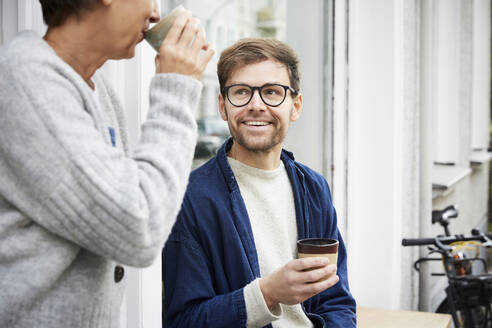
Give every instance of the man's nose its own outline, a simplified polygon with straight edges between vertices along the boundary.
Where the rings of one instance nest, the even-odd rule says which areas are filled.
[[[150,18],[150,23],[155,23],[159,21],[160,19],[159,6],[158,8],[157,0],[152,0],[152,10]]]
[[[260,94],[260,90],[257,89],[253,91],[253,95],[251,100],[249,103],[249,109],[251,110],[256,109],[260,110],[264,110],[266,109],[266,105],[265,104],[261,98]]]

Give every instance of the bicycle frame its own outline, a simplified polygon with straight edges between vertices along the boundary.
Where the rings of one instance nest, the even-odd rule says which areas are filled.
[[[492,234],[482,234],[474,228],[469,236],[459,235],[451,236],[448,227],[450,218],[457,218],[457,209],[452,205],[441,211],[432,211],[432,222],[440,224],[444,229],[446,235],[440,235],[433,238],[402,239],[402,246],[420,246],[429,245],[429,254],[439,253],[440,257],[427,257],[419,258],[414,264],[414,269],[420,272],[420,264],[429,261],[443,261],[444,273],[437,274],[431,273],[435,275],[447,276],[448,285],[445,289],[446,295],[446,300],[456,328],[492,328],[492,273],[487,273],[487,263],[485,259],[479,257],[478,250],[473,258],[467,258],[455,250],[462,248],[468,248],[467,243],[473,243],[475,247],[481,246],[492,247]],[[472,270],[473,263],[478,262],[482,263],[485,274],[474,274]]]
[[[463,262],[473,262],[477,260],[483,263],[486,272],[486,262],[482,259],[456,259],[450,251],[443,253],[445,273],[448,279],[448,285],[446,288],[447,301],[456,327],[475,328],[487,328],[492,326],[492,274],[475,275],[461,270]]]

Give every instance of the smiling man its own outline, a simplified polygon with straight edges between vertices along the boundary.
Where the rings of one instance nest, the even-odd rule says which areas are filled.
[[[355,302],[349,291],[347,277],[346,250],[337,226],[336,212],[332,204],[329,188],[324,178],[309,168],[295,161],[292,153],[282,150],[282,144],[291,123],[300,117],[302,108],[297,57],[288,46],[279,41],[266,39],[243,39],[223,52],[217,65],[221,93],[219,97],[220,116],[228,123],[232,138],[223,145],[216,156],[192,173],[180,213],[163,252],[163,276],[165,295],[165,327],[356,327]],[[297,259],[296,243],[298,239],[311,237],[335,238],[340,241],[338,263],[329,263],[327,259],[318,257]],[[322,279],[338,269],[337,274],[327,279]]]

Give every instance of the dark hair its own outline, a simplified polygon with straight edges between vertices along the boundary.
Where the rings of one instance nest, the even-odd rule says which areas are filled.
[[[73,16],[80,17],[80,14],[84,11],[92,9],[97,2],[97,0],[39,0],[42,8],[43,18],[45,24],[49,27],[54,27],[62,25],[69,17]]]
[[[300,77],[298,65],[299,61],[293,49],[284,43],[278,40],[263,38],[244,38],[224,50],[221,55],[217,65],[217,72],[222,95],[227,80],[234,70],[249,64],[256,63],[267,60],[273,60],[285,65],[289,76],[291,86],[297,94],[299,91]]]

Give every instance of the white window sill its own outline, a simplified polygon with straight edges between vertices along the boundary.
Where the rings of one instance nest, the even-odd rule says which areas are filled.
[[[432,168],[432,198],[434,199],[438,197],[444,196],[448,194],[452,191],[453,186],[461,180],[472,172],[471,168],[453,165],[434,164]]]
[[[474,168],[480,167],[482,165],[486,163],[490,162],[492,156],[491,153],[485,150],[473,150],[471,154],[470,163],[473,169]]]

